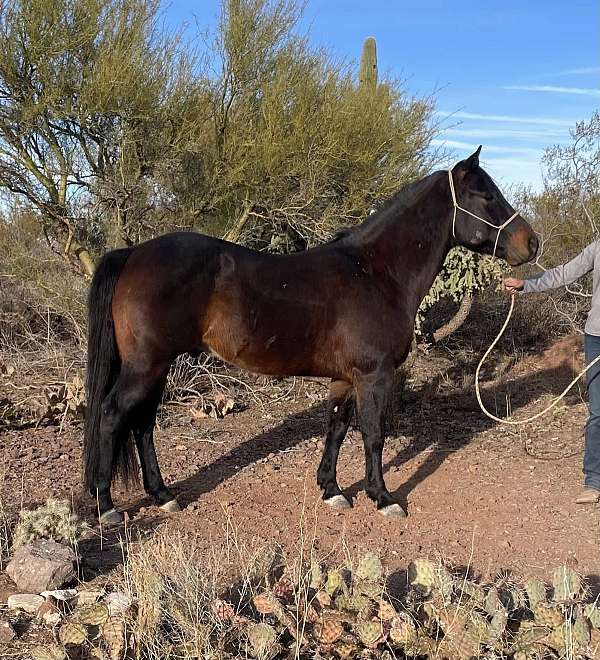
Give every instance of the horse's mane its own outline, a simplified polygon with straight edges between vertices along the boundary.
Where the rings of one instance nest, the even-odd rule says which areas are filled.
[[[379,224],[391,218],[397,218],[404,210],[413,206],[430,188],[439,172],[436,172],[423,178],[410,182],[382,203],[380,207],[370,213],[363,222],[355,226],[345,227],[337,231],[330,242],[335,242],[352,237],[358,237],[375,224]]]

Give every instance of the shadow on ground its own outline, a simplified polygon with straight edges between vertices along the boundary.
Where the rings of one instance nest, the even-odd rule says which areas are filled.
[[[410,439],[410,443],[384,464],[384,472],[402,465],[424,450],[428,450],[427,458],[394,494],[402,506],[406,508],[409,494],[442,465],[450,453],[467,445],[480,433],[497,425],[482,414],[475,399],[473,387],[455,388],[431,396],[431,382],[405,394],[402,413],[393,426]],[[192,475],[171,485],[182,506],[186,506],[237,474],[243,468],[266,458],[273,453],[285,451],[309,439],[323,434],[325,426],[325,403],[321,403],[290,416],[281,424],[247,440]],[[539,398],[542,393],[557,395],[572,378],[571,365],[562,364],[556,367],[524,375],[510,381],[513,413]],[[105,531],[102,570],[108,570],[122,561],[122,554],[118,539],[123,535],[124,526]],[[436,425],[451,428],[455,423],[459,415],[462,434],[450,442],[432,442],[427,433],[428,419],[435,418]],[[485,390],[484,397],[490,409],[494,410],[493,399],[504,399],[505,384]],[[142,497],[128,505],[129,512],[134,515],[140,508],[152,504],[148,498]],[[365,486],[360,479],[344,490],[353,498]],[[99,543],[98,538],[88,541],[86,551],[98,557]],[[565,402],[572,405],[580,402],[580,398],[574,395],[566,398]],[[137,529],[142,533],[151,533],[151,528]],[[452,379],[453,366],[446,374]],[[395,405],[396,416],[399,408]]]

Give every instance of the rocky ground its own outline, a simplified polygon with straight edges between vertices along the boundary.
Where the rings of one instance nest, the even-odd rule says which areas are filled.
[[[235,529],[240,541],[276,539],[290,549],[309,539],[323,553],[365,549],[377,550],[392,570],[417,556],[441,556],[459,565],[471,564],[484,576],[504,567],[521,575],[545,576],[554,565],[567,562],[595,580],[600,568],[598,514],[596,506],[577,506],[572,502],[581,485],[582,433],[587,409],[578,389],[545,418],[523,427],[500,426],[483,416],[477,406],[471,381],[458,382],[453,358],[422,359],[406,389],[401,404],[396,403],[384,455],[387,485],[409,512],[407,520],[389,520],[379,516],[363,491],[364,457],[359,431],[353,428],[343,446],[339,464],[339,482],[353,498],[354,508],[343,513],[323,507],[315,481],[324,424],[323,398],[327,388],[315,383],[280,384],[269,396],[221,419],[203,418],[190,421],[178,414],[178,426],[165,418],[155,437],[163,472],[185,510],[169,517],[152,506],[142,491],[115,489],[115,503],[129,514],[128,526],[150,533],[165,522],[191,531],[206,548]],[[2,441],[4,473],[3,494],[9,509],[34,506],[50,495],[71,498],[92,521],[93,507],[80,496],[80,426],[71,424],[61,430],[56,426],[4,432]],[[556,343],[541,356],[495,368],[495,384],[486,390],[485,400],[492,409],[503,414],[508,405],[517,419],[540,409],[568,382],[581,357],[576,339]],[[101,546],[96,537],[87,550],[94,557],[97,572],[108,571],[119,560],[118,529],[106,533]]]

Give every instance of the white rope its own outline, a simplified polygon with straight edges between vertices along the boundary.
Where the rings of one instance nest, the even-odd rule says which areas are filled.
[[[494,415],[487,410],[484,405],[481,397],[479,381],[480,371],[488,356],[494,348],[503,335],[510,321],[514,309],[515,299],[514,293],[511,297],[511,303],[507,317],[500,331],[481,359],[476,370],[475,379],[475,385],[477,400],[481,409],[486,416],[495,421],[503,424],[515,426],[523,425],[535,420],[547,413],[559,403],[580,379],[596,364],[600,361],[600,355],[594,359],[576,376],[556,399],[551,404],[541,411],[531,417],[520,420],[513,420],[500,418]]]
[[[514,293],[511,297],[511,303],[507,317],[500,331],[479,362],[475,375],[475,387],[478,404],[485,415],[495,421],[507,425],[517,426],[529,423],[544,415],[556,406],[582,377],[596,364],[600,361],[600,355],[593,360],[578,374],[552,403],[543,410],[532,416],[521,420],[514,420],[499,418],[486,409],[481,398],[479,379],[481,369],[487,358],[503,335],[510,321],[514,308],[515,296]],[[488,225],[498,230],[492,256],[496,256],[497,245],[501,233],[519,214],[518,210],[501,225],[497,225],[460,206],[457,200],[451,168],[448,172],[449,184],[454,208],[453,213],[452,231],[455,239],[456,237],[455,229],[457,212],[459,210]]]

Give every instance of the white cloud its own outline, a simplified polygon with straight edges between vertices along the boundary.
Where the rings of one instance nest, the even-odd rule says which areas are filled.
[[[559,130],[548,129],[544,130],[495,129],[493,128],[449,128],[443,132],[447,135],[452,135],[460,137],[472,137],[478,139],[495,139],[499,138],[504,139],[513,139],[529,141],[541,141],[545,144],[567,136],[567,132],[563,129]]]
[[[495,122],[530,124],[559,127],[574,127],[576,120],[568,120],[556,118],[517,116],[471,113],[461,111],[453,112],[437,110],[436,114],[445,118],[468,119]]]
[[[592,66],[594,67],[590,67],[576,68],[567,70],[559,72],[558,75],[578,75],[595,74],[600,73],[600,67],[596,66]]]
[[[600,96],[600,89],[592,88],[565,87],[545,85],[513,85],[509,86],[503,86],[502,89],[523,91],[570,94],[575,95],[596,96]]]
[[[512,153],[513,154],[526,154],[539,157],[542,153],[541,149],[528,148],[524,147],[513,147],[493,145],[484,145],[482,152]],[[471,143],[455,140],[445,140],[442,138],[438,139],[433,139],[431,143],[435,146],[442,146],[459,149],[470,150],[476,149],[479,143]]]

